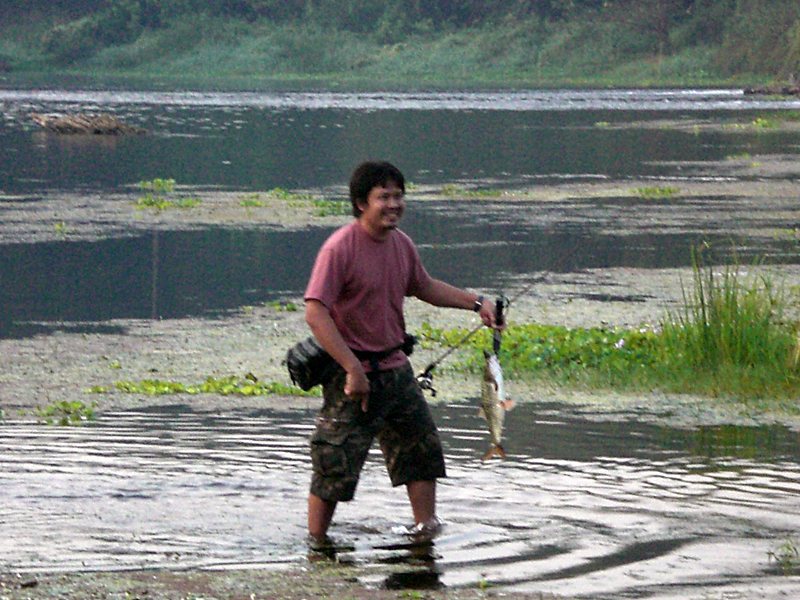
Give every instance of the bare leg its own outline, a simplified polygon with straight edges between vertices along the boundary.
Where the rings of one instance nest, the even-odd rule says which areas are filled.
[[[408,496],[410,501],[414,519],[417,525],[430,523],[436,517],[436,480],[411,481],[406,485]]]
[[[316,540],[321,541],[326,538],[327,531],[331,523],[337,503],[325,500],[313,494],[309,494],[308,501],[308,533]]]

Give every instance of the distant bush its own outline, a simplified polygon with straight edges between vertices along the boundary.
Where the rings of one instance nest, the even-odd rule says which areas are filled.
[[[66,64],[88,57],[104,47],[128,43],[140,35],[147,20],[143,17],[141,4],[132,0],[122,0],[112,4],[109,9],[52,28],[44,35],[42,41],[45,52],[49,54],[59,63]]]
[[[795,0],[740,0],[737,4],[737,10],[729,22],[728,27],[718,54],[718,62],[723,71],[732,74],[739,72],[755,73],[766,72],[777,74],[786,73],[785,69],[792,67],[796,70],[800,63],[800,4]]]

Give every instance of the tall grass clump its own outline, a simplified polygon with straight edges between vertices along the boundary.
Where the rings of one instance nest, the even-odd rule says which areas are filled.
[[[676,390],[742,397],[785,397],[800,385],[800,367],[793,357],[797,350],[796,332],[783,318],[787,300],[781,287],[765,274],[746,276],[736,267],[726,266],[720,270],[704,265],[701,252],[696,249],[693,253],[693,290],[683,288],[683,308],[667,317],[662,323],[661,346],[663,353],[664,385]]]

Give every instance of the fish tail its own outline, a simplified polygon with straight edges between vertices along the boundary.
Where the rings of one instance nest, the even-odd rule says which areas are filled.
[[[487,460],[496,457],[504,459],[506,458],[506,453],[502,445],[498,444],[493,444],[483,457],[483,460]]]

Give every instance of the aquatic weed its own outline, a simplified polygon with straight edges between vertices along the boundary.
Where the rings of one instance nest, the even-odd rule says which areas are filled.
[[[275,300],[268,303],[268,306],[279,312],[297,312],[298,308],[297,304],[291,301],[279,300]]]
[[[352,209],[350,201],[323,198],[306,192],[296,192],[277,187],[267,192],[268,196],[286,202],[289,207],[306,208],[310,206],[313,210],[313,215],[319,217],[351,215]]]
[[[201,199],[194,197],[180,198],[174,199],[166,197],[175,190],[176,183],[174,179],[158,178],[152,180],[139,182],[139,187],[147,193],[137,199],[135,206],[139,209],[153,209],[158,212],[172,208],[180,208],[182,209],[193,208],[201,204]]]
[[[767,552],[769,562],[774,560],[784,575],[791,575],[800,569],[800,551],[795,543],[792,539],[786,539],[778,548]]]
[[[756,128],[761,129],[771,129],[777,127],[776,121],[770,118],[764,117],[757,117],[752,121],[752,125]]]
[[[349,201],[335,200],[317,199],[312,201],[312,204],[315,210],[314,215],[319,217],[336,216],[341,216],[350,215],[352,212],[352,206]]]
[[[233,376],[218,377],[209,376],[200,384],[186,384],[179,382],[155,379],[146,379],[138,381],[118,381],[113,385],[119,392],[154,396],[180,394],[187,394],[191,395],[206,394],[249,396],[281,395],[304,396],[317,396],[321,394],[316,388],[307,393],[294,386],[272,381],[262,382],[255,375],[248,374],[243,377]]]
[[[675,187],[657,186],[649,186],[645,187],[640,187],[633,190],[634,194],[638,197],[644,199],[665,199],[675,197],[680,191],[680,189]]]
[[[34,412],[45,424],[50,425],[72,426],[81,424],[86,421],[90,421],[95,419],[95,410],[96,404],[87,405],[80,401],[56,401],[44,407],[37,407]]]
[[[262,208],[266,206],[266,203],[257,197],[252,197],[250,198],[244,198],[240,200],[240,206],[247,208]]]
[[[454,184],[445,184],[440,191],[442,195],[450,197],[473,198],[496,198],[502,196],[502,190],[486,188],[471,188]]]

